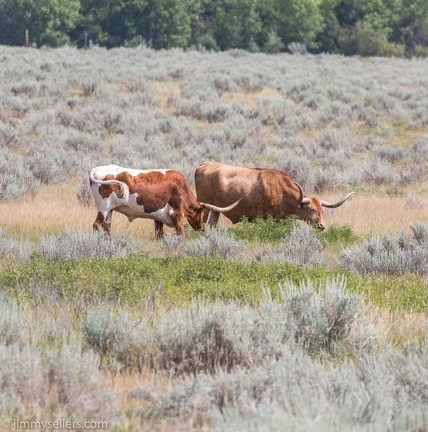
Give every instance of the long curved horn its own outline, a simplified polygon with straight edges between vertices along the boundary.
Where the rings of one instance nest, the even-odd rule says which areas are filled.
[[[355,192],[351,192],[342,199],[334,203],[332,203],[320,200],[322,206],[329,208],[335,208],[341,206],[351,195],[355,194]]]
[[[223,213],[231,210],[239,204],[239,202],[245,198],[247,197],[245,196],[243,197],[242,197],[238,200],[229,206],[227,207],[219,207],[209,204],[201,202],[198,203],[203,207],[208,209],[211,210]]]
[[[295,183],[299,190],[298,206],[300,206],[302,204],[308,204],[310,202],[309,198],[304,198],[303,190],[302,189],[300,185],[296,182]]]

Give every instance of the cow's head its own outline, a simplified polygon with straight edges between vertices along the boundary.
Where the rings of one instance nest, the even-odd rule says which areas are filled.
[[[324,219],[324,212],[323,207],[331,208],[335,208],[341,206],[349,197],[356,192],[351,192],[342,199],[334,203],[332,203],[320,200],[318,198],[314,198],[304,197],[303,191],[300,185],[295,182],[299,190],[299,196],[297,205],[298,209],[297,216],[307,222],[322,230],[326,229],[326,225]]]
[[[191,227],[196,231],[202,231],[203,229],[203,224],[204,208],[205,207],[201,206],[195,210],[191,214],[187,215],[187,219]]]

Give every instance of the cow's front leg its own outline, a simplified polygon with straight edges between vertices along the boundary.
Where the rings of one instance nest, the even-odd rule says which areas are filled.
[[[163,236],[163,223],[159,221],[155,220],[154,222],[155,228],[155,233],[156,239],[161,239]]]
[[[185,221],[183,213],[178,210],[176,210],[171,216],[175,230],[177,235],[182,236],[184,235],[184,223]]]

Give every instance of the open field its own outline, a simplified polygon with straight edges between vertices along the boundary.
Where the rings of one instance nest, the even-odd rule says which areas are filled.
[[[313,431],[427,430],[428,340],[428,60],[251,54],[241,51],[218,53],[174,50],[157,52],[146,48],[79,51],[68,46],[54,51],[0,47],[0,365],[0,417],[31,421],[58,419],[107,422],[109,430],[202,430]],[[332,201],[352,190],[358,192],[342,206],[326,213],[327,230],[319,232],[302,223],[261,221],[232,224],[222,216],[219,229],[194,234],[188,227],[182,240],[169,228],[163,241],[155,241],[153,221],[137,220],[131,223],[119,213],[113,216],[111,240],[91,233],[97,210],[88,194],[87,174],[90,167],[112,163],[135,168],[175,168],[184,173],[193,187],[194,168],[206,160],[249,166],[272,167],[290,172],[309,195]]]
[[[0,219],[10,235],[20,237],[37,242],[41,235],[58,234],[68,227],[77,230],[91,231],[96,215],[95,205],[83,206],[79,205],[76,195],[76,181],[63,185],[42,186],[36,196],[17,201],[0,201]],[[428,215],[427,206],[420,207],[410,203],[406,196],[413,194],[422,201],[428,203],[427,182],[423,184],[406,188],[401,196],[391,196],[377,192],[360,192],[343,206],[334,211],[326,211],[326,219],[327,225],[349,225],[358,236],[364,236],[372,234],[394,233],[401,230],[407,232],[409,226],[417,221],[428,223]],[[154,233],[153,222],[148,220],[137,220],[131,223],[123,215],[115,214],[113,220],[113,232],[119,234],[130,235],[141,241],[151,241],[156,246]],[[233,228],[232,222],[221,216],[220,225]],[[326,194],[330,201],[340,197],[339,193]],[[167,233],[173,234],[174,230],[166,228]]]

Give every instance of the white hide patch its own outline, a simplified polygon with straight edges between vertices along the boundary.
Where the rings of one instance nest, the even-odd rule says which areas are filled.
[[[127,203],[119,199],[120,203],[117,207],[111,208],[125,215],[131,221],[137,218],[146,218],[160,221],[169,227],[173,227],[173,221],[171,216],[174,212],[174,210],[168,203],[162,208],[151,213],[146,213],[144,210],[144,206],[137,203],[138,194],[131,194]]]

